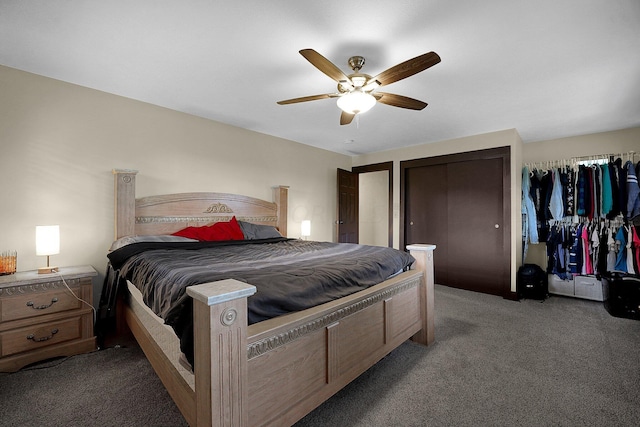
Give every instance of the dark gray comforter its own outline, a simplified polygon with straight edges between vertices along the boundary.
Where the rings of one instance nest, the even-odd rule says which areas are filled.
[[[185,288],[192,285],[232,278],[254,285],[257,289],[257,293],[248,298],[248,315],[250,324],[289,313],[306,309],[356,292],[379,283],[410,266],[414,260],[409,254],[390,248],[360,245],[296,240],[283,238],[258,241],[137,244],[128,245],[109,254],[111,264],[121,277],[129,280],[141,291],[146,304],[168,324],[172,326],[181,339],[181,347],[192,363],[192,309],[191,300],[186,294]]]

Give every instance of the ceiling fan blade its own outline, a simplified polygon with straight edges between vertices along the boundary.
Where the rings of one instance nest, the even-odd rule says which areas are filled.
[[[323,94],[321,95],[315,95],[296,98],[280,101],[277,102],[277,104],[282,105],[304,102],[322,99],[330,98],[334,96],[335,95],[329,94]]]
[[[441,61],[439,55],[434,52],[429,52],[398,64],[382,72],[370,80],[371,82],[375,81],[379,82],[381,86],[390,84],[411,76],[425,70]]]
[[[336,66],[331,62],[319,53],[312,49],[303,49],[298,52],[309,61],[313,65],[322,72],[337,82],[350,82],[349,78]]]
[[[341,114],[340,119],[340,125],[345,125],[350,124],[355,116],[355,114],[351,114],[343,111]]]
[[[408,109],[417,110],[421,110],[425,108],[428,104],[422,101],[418,100],[408,97],[400,95],[392,94],[388,93],[376,92],[374,95],[378,102],[392,106]]]

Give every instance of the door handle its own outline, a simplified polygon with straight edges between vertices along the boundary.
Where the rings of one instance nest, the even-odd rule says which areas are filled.
[[[500,227],[500,225],[496,223],[495,226],[494,224],[495,229],[499,229]]]

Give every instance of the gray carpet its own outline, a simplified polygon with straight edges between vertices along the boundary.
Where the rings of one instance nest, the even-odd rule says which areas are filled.
[[[45,362],[12,374],[0,374],[0,425],[21,427],[66,426],[187,426],[185,421],[139,348],[134,344],[129,347],[111,348],[86,354]]]
[[[534,300],[515,301],[436,285],[436,343],[428,348],[407,342],[298,423],[297,427],[316,426],[457,426],[473,425],[536,426],[544,425],[574,426],[635,426],[640,424],[640,322],[609,316],[602,303],[554,296],[542,303]],[[25,426],[183,426],[185,422],[137,346],[131,345],[44,363],[14,374],[0,374],[0,425]]]

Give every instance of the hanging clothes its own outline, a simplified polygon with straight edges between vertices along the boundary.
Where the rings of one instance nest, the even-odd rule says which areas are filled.
[[[582,233],[582,229],[583,225],[579,224],[572,234],[572,243],[569,252],[569,258],[570,260],[568,266],[570,273],[575,274],[581,274],[582,266],[582,241],[580,237]]]
[[[617,252],[616,263],[612,271],[615,271],[627,273],[627,250],[626,252],[627,235],[626,231],[624,227],[620,227],[617,232],[615,238],[617,246]]]
[[[632,237],[633,258],[634,262],[634,269],[636,274],[640,274],[640,234],[638,231],[638,227],[632,227],[633,232]]]
[[[599,263],[600,249],[601,251],[600,244],[600,238],[597,226],[594,224],[590,231],[590,246],[591,262],[593,270],[591,274],[597,274],[600,272],[598,268]]]
[[[538,235],[537,216],[535,206],[531,194],[531,176],[528,167],[524,166],[522,170],[522,214],[523,218],[522,222],[523,232],[523,263],[526,258],[529,243],[536,244],[538,243]]]
[[[608,216],[606,217],[609,219],[613,219],[621,214],[620,202],[619,177],[619,172],[616,163],[610,161],[608,165],[611,184],[612,196],[612,206]]]
[[[607,270],[608,243],[607,234],[607,227],[604,226],[604,222],[601,222],[598,231],[598,253],[596,270],[596,274],[604,274]]]
[[[607,258],[606,271],[615,271],[617,252],[617,246],[615,238],[615,230],[611,227],[607,227],[606,231],[607,237],[607,243],[608,249]]]
[[[594,205],[595,201],[594,192],[594,182],[593,169],[590,167],[585,167],[585,203],[586,215],[589,220],[592,220],[594,217]]]
[[[627,179],[626,177],[627,206],[626,210],[628,219],[632,219],[640,215],[640,189],[634,166],[631,161],[627,161],[625,165]]]
[[[567,231],[565,227],[556,225],[550,228],[549,237],[546,244],[547,250],[547,273],[556,275],[563,280],[567,280],[569,278],[567,274],[567,258],[566,254],[567,244]]]
[[[547,254],[547,272],[568,280],[574,275],[600,275],[610,271],[640,274],[640,238],[635,227],[626,221],[640,216],[640,189],[637,169],[640,165],[611,156],[608,162],[595,161],[591,164],[577,163],[543,169],[538,166],[527,166],[523,168],[522,179],[523,261],[527,256],[528,244],[545,242]]]
[[[596,164],[591,165],[592,183],[592,202],[593,210],[591,219],[596,219],[600,217],[601,209],[601,183],[600,168]]]
[[[626,254],[627,272],[630,274],[635,274],[636,272],[634,265],[634,259],[633,248],[632,248],[634,236],[633,237],[634,227],[630,226],[629,227],[625,227],[627,234]]]
[[[574,187],[575,189],[575,174],[573,169],[566,167],[564,167],[561,171],[560,177],[563,188],[564,208],[564,215],[567,217],[573,216],[575,212]]]
[[[530,194],[535,207],[536,217],[536,227],[538,234],[538,240],[542,242],[546,241],[546,233],[544,229],[546,226],[546,220],[544,219],[544,215],[542,211],[542,207],[544,204],[544,192],[542,184],[542,178],[545,171],[538,169],[534,169],[530,174]]]
[[[608,217],[612,209],[612,187],[611,182],[609,164],[604,164],[600,166],[601,170],[602,182],[602,210],[601,217],[604,218]]]
[[[593,274],[593,267],[591,258],[590,247],[589,240],[590,242],[589,227],[585,225],[582,229],[581,237],[582,243],[582,252],[583,264],[581,272],[582,275],[588,275]]]
[[[615,161],[616,168],[618,172],[618,196],[619,200],[620,212],[625,218],[628,218],[627,213],[627,204],[628,200],[627,195],[627,173],[625,168],[623,167],[621,158],[617,158]]]
[[[539,228],[539,241],[546,241],[549,234],[549,228],[548,221],[552,219],[552,216],[549,209],[549,206],[553,188],[552,174],[548,170],[543,172],[540,182],[541,187],[540,188],[540,209],[538,212],[538,217],[540,221]]]
[[[552,191],[549,204],[549,211],[553,220],[560,221],[564,216],[563,192],[561,180],[560,173],[558,169],[551,170],[552,182]]]

